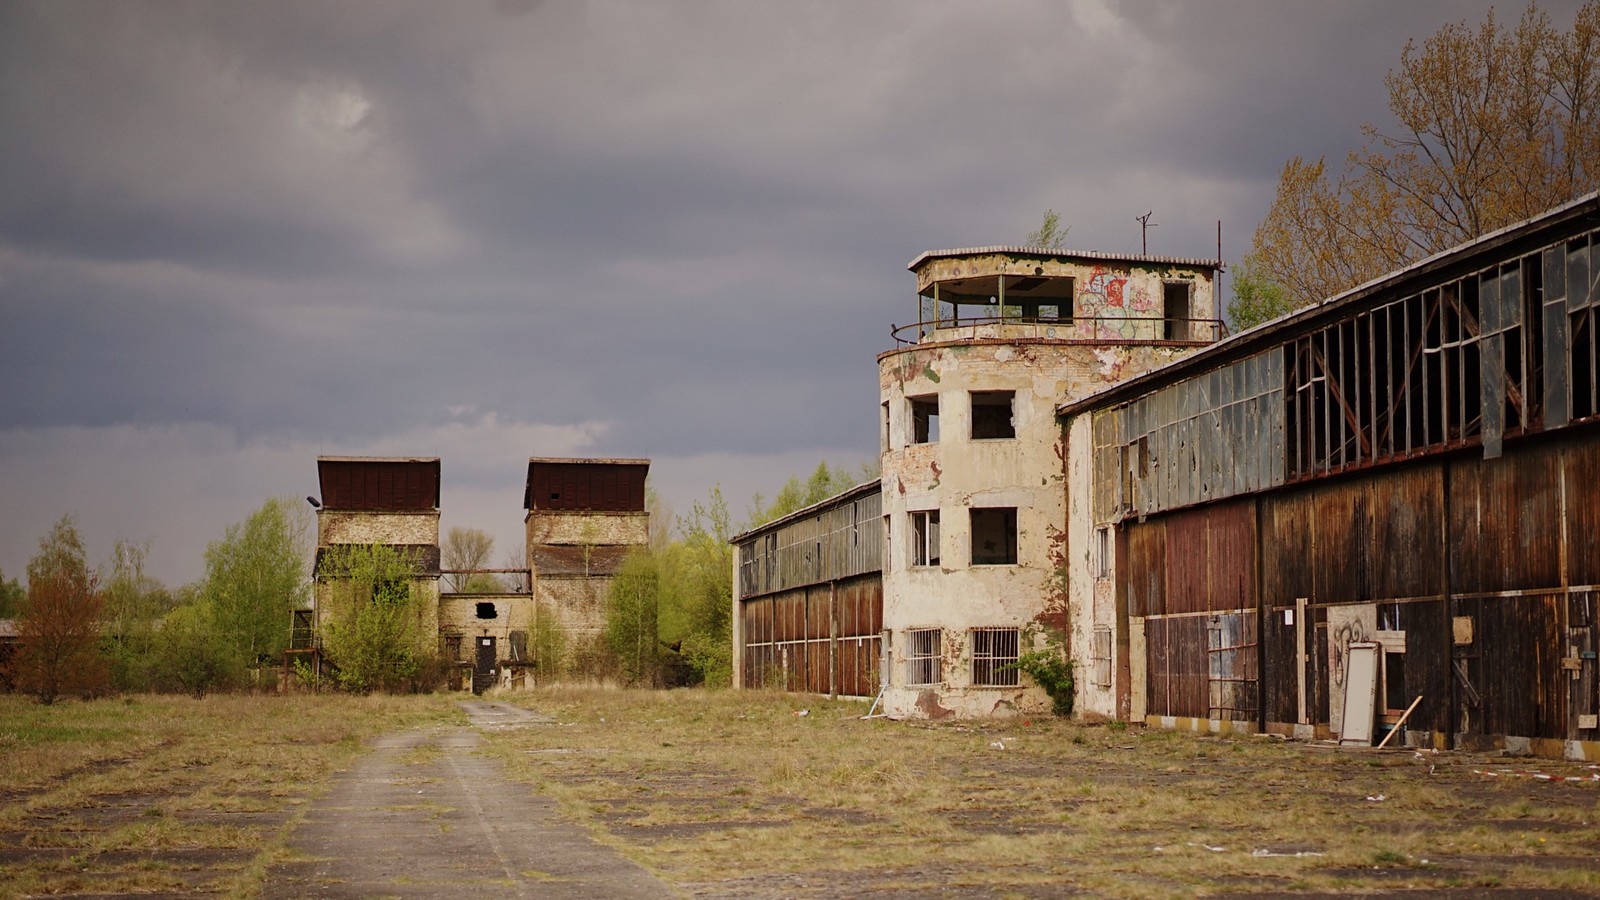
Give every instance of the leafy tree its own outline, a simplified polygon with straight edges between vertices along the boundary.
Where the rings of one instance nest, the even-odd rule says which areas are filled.
[[[680,564],[675,571],[675,589],[671,597],[685,627],[680,642],[681,653],[702,680],[709,686],[730,685],[732,667],[731,624],[733,547],[730,543],[734,530],[728,507],[719,486],[714,486],[706,503],[693,503],[689,515],[679,520],[678,527],[683,536]]]
[[[178,690],[200,699],[209,693],[230,688],[243,682],[244,672],[241,657],[233,652],[221,629],[212,606],[203,599],[197,597],[166,614],[156,638],[152,664],[157,684],[165,688]]]
[[[1044,214],[1042,223],[1039,229],[1029,233],[1025,239],[1025,246],[1055,250],[1062,249],[1072,226],[1061,226],[1059,213],[1052,209],[1047,209]]]
[[[443,568],[456,570],[479,569],[488,567],[494,548],[494,537],[483,530],[473,528],[451,527],[440,547]],[[452,592],[495,592],[502,589],[501,582],[490,573],[475,573],[471,575],[453,574],[444,577]]]
[[[211,608],[217,625],[244,664],[254,668],[273,661],[288,645],[292,610],[306,604],[306,573],[294,528],[295,519],[287,500],[272,498],[240,524],[229,525],[223,540],[211,543],[205,554],[207,572],[202,595]]]
[[[427,591],[418,589],[415,560],[390,545],[352,545],[334,548],[325,555],[318,573],[323,648],[337,669],[336,678],[342,688],[356,692],[434,689],[443,674],[435,639],[438,612]]]
[[[1279,286],[1296,306],[1318,301],[1414,261],[1529,217],[1600,186],[1600,0],[1588,0],[1577,14],[1571,32],[1557,31],[1537,5],[1530,5],[1514,29],[1503,29],[1491,11],[1479,26],[1450,22],[1422,43],[1407,42],[1399,66],[1385,78],[1394,121],[1388,130],[1367,125],[1367,146],[1349,154],[1343,173],[1330,182],[1323,160],[1292,159],[1283,168],[1272,207],[1252,238],[1252,253],[1262,283]]]
[[[1271,280],[1261,269],[1259,262],[1248,253],[1234,269],[1233,295],[1227,310],[1229,319],[1236,329],[1246,329],[1286,314],[1294,310],[1296,306],[1285,289]]]
[[[660,577],[660,561],[645,547],[628,556],[609,587],[605,638],[617,661],[619,673],[625,685],[655,686],[659,679],[660,648],[658,644]]]
[[[25,605],[26,597],[26,591],[16,579],[6,580],[0,572],[0,619],[11,619],[20,615]]]
[[[101,646],[110,663],[112,683],[118,690],[141,690],[149,687],[156,658],[155,640],[158,623],[176,603],[173,594],[157,581],[145,574],[144,567],[149,545],[118,541],[114,545],[110,566],[110,577],[104,586],[105,612],[101,635]]]
[[[95,575],[89,571],[82,540],[70,516],[65,516],[40,540],[38,552],[28,563],[28,597],[26,609],[17,621],[19,647],[9,663],[11,680],[18,689],[34,695],[42,704],[50,704],[64,694],[94,695],[105,690],[109,684],[107,663],[97,647],[104,603]]]
[[[843,468],[832,468],[825,460],[803,481],[797,476],[791,477],[776,494],[770,504],[766,504],[762,495],[757,493],[752,501],[749,527],[755,527],[772,521],[838,494],[861,482],[876,477],[876,469],[865,465],[860,472],[851,472]]]

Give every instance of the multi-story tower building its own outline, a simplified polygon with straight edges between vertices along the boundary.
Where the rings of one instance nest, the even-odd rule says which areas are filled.
[[[897,347],[878,356],[881,396],[882,506],[886,543],[883,561],[883,627],[888,638],[883,697],[888,713],[932,717],[989,715],[1044,705],[1044,698],[1012,665],[1021,653],[1055,640],[1081,658],[1083,648],[1067,646],[1096,636],[1074,634],[1071,604],[1112,602],[1112,596],[1073,597],[1065,573],[1067,560],[1095,552],[1093,530],[1069,531],[1067,447],[1055,413],[1057,405],[1172,361],[1221,337],[1214,286],[1219,261],[1016,247],[990,247],[924,253],[909,265],[917,280],[918,322],[894,330]]]

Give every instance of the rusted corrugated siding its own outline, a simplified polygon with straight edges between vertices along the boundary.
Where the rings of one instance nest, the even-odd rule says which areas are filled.
[[[1165,521],[1153,520],[1129,526],[1126,531],[1127,561],[1126,580],[1122,586],[1127,595],[1130,614],[1134,616],[1153,616],[1168,612],[1165,595],[1166,556]]]
[[[1566,499],[1567,536],[1569,547],[1566,558],[1569,585],[1600,585],[1600,440],[1567,444],[1561,463]]]
[[[870,696],[877,692],[882,620],[882,581],[875,574],[842,581],[833,586],[815,585],[744,601],[741,606],[744,623],[744,684],[749,687],[768,687],[800,692],[826,693],[832,690],[845,695]]]
[[[1328,484],[1310,495],[1313,539],[1309,563],[1314,573],[1316,591],[1312,602],[1357,602],[1370,600],[1373,595],[1372,580],[1375,574],[1370,565],[1352,565],[1352,561],[1368,558],[1372,539],[1372,507],[1370,486],[1364,478]]]
[[[319,483],[323,508],[334,510],[403,512],[430,511],[439,508],[440,464],[438,459],[328,458],[318,459]]]
[[[649,464],[648,460],[607,460],[531,459],[528,464],[524,509],[617,512],[640,511],[645,510],[645,485]]]
[[[1566,595],[1533,595],[1512,597],[1484,597],[1457,599],[1452,603],[1454,615],[1470,618],[1473,623],[1473,644],[1457,649],[1456,657],[1464,663],[1476,700],[1464,689],[1458,701],[1458,729],[1469,735],[1514,735],[1528,737],[1563,738],[1567,736],[1567,697],[1561,688],[1571,680],[1560,668],[1562,644],[1559,618]]]
[[[1169,618],[1155,618],[1146,620],[1146,632],[1149,651],[1151,689],[1148,696],[1149,714],[1207,718],[1209,708],[1209,689],[1206,616],[1181,616]]]

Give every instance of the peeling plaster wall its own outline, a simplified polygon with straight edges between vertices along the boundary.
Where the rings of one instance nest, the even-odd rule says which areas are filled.
[[[892,632],[891,685],[884,702],[891,715],[979,717],[1047,710],[1048,698],[1035,687],[1001,688],[971,686],[970,628],[1027,627],[1033,622],[1065,630],[1084,685],[1093,626],[1113,617],[1114,603],[1108,585],[1098,588],[1090,570],[1093,529],[1088,519],[1092,448],[1087,431],[1073,438],[1082,448],[1080,461],[1069,462],[1068,437],[1054,415],[1056,405],[1173,360],[1192,347],[1079,343],[1060,340],[979,340],[930,342],[880,355],[880,399],[889,405],[889,447],[882,459],[884,512],[889,519],[884,578],[884,628]],[[971,507],[1016,507],[1018,528],[1017,565],[970,566]],[[944,687],[932,690],[906,685],[907,629],[942,628]],[[971,391],[1014,390],[1013,419],[1016,438],[971,440]],[[911,511],[940,510],[940,567],[912,567]],[[908,397],[939,397],[939,441],[911,445],[913,425]],[[1115,715],[1114,689],[1079,689],[1084,712]],[[1069,497],[1076,513],[1069,519]]]
[[[1093,510],[1093,462],[1091,420],[1090,416],[1076,416],[1064,425],[1069,450],[1067,461],[1067,490],[1066,560],[1072,655],[1076,665],[1076,712],[1093,717],[1120,718],[1117,706],[1118,668],[1113,654],[1110,685],[1097,685],[1094,670],[1095,633],[1099,629],[1111,629],[1114,653],[1116,632],[1114,578],[1101,578]],[[1114,534],[1109,534],[1106,569],[1114,573],[1115,553]]]
[[[323,509],[317,514],[319,546],[358,544],[435,545],[439,543],[439,511],[396,513]]]

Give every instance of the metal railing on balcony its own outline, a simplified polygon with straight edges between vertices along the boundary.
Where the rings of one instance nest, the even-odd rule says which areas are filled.
[[[1137,316],[1080,316],[1064,318],[1031,317],[1014,315],[987,315],[968,317],[955,317],[891,327],[891,334],[898,346],[936,341],[992,339],[1061,340],[1102,343],[1135,342],[1212,343],[1227,336],[1227,325],[1220,319],[1175,318]]]

